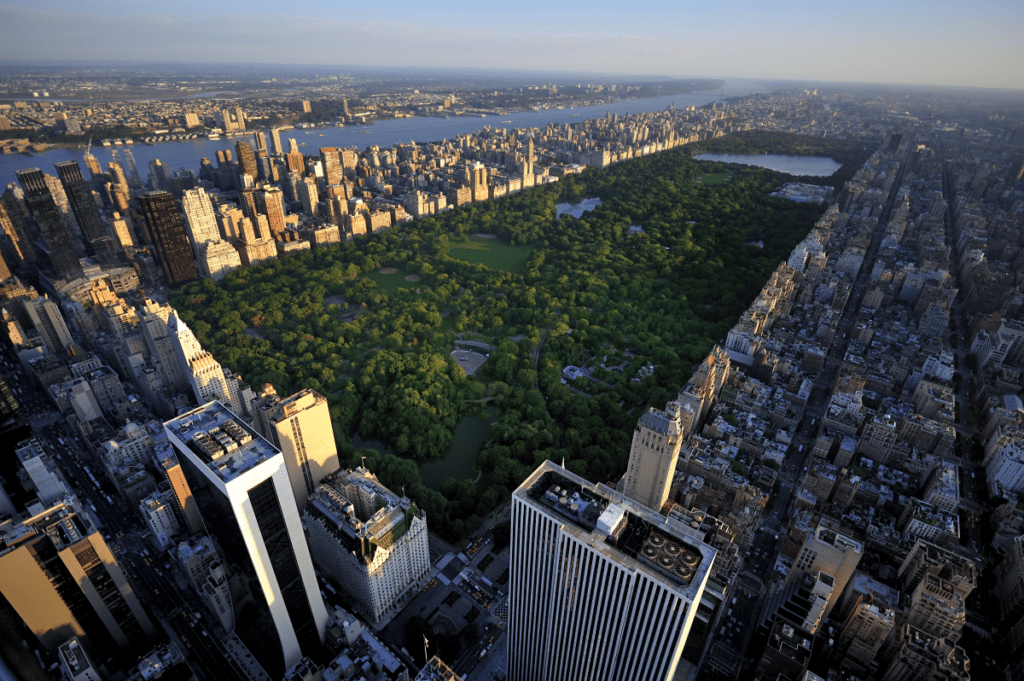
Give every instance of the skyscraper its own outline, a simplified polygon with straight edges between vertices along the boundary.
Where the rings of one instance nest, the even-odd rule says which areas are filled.
[[[148,638],[157,635],[154,628],[105,542],[86,516],[67,504],[59,503],[32,516],[9,518],[0,524],[0,591],[49,653],[56,654],[59,646],[70,636],[85,638],[101,649],[112,643],[123,648],[133,647],[140,651],[148,648]]]
[[[280,128],[271,128],[270,133],[273,144],[272,153],[276,155],[282,155],[285,153],[282,146],[280,135]]]
[[[318,209],[319,197],[316,178],[307,176],[303,178],[301,182],[298,186],[298,193],[305,213],[311,215],[316,215]]]
[[[265,188],[256,194],[257,207],[262,214],[266,215],[272,235],[270,236],[275,237],[285,231],[285,223],[284,200],[283,193],[280,188],[271,186]]]
[[[71,237],[61,217],[60,213],[47,185],[43,173],[38,169],[24,169],[16,173],[25,191],[25,201],[36,220],[44,241],[44,252],[49,260],[57,278],[69,281],[84,277],[84,271],[75,251]]]
[[[295,499],[300,512],[305,509],[306,498],[315,492],[322,479],[339,468],[339,463],[328,403],[325,397],[310,389],[305,389],[284,400],[279,400],[265,416],[270,430],[268,439],[281,449],[284,455]]]
[[[14,257],[8,264],[16,267],[22,262],[30,265],[36,262],[37,257],[35,247],[32,243],[27,229],[23,221],[23,216],[14,204],[16,200],[10,192],[5,190],[0,201],[0,227],[9,239]]]
[[[574,678],[667,680],[673,678],[716,554],[715,550],[695,537],[684,524],[671,521],[602,484],[594,485],[549,461],[542,464],[513,494],[509,608],[508,679],[542,681]]]
[[[839,596],[844,591],[863,555],[863,545],[831,528],[823,520],[813,532],[809,533],[801,548],[794,566],[788,573],[787,583],[801,579],[807,574],[813,575],[824,572],[834,578],[834,590],[823,615],[823,619],[827,619]]]
[[[337,147],[320,148],[321,162],[323,167],[325,186],[329,186],[339,184],[343,178],[343,169],[340,157],[340,151]]]
[[[668,496],[683,438],[680,420],[680,406],[674,402],[669,402],[664,411],[652,408],[641,416],[634,432],[627,471],[624,480],[623,491],[628,497],[659,513]]]
[[[182,204],[185,216],[185,221],[192,244],[197,247],[201,244],[210,241],[217,241],[222,238],[217,224],[216,213],[208,195],[202,187],[184,191],[182,199]]]
[[[76,161],[67,161],[55,164],[59,177],[62,182],[72,210],[86,240],[91,242],[107,235],[99,210],[93,197],[91,188],[82,175],[80,167]]]
[[[173,195],[164,191],[154,191],[148,193],[140,199],[146,222],[168,281],[172,286],[198,279],[198,274],[183,222]]]
[[[238,158],[239,175],[248,175],[255,180],[258,176],[258,170],[256,160],[255,153],[251,145],[247,142],[239,139],[236,143],[236,150]]]
[[[284,671],[305,655],[317,658],[328,619],[288,481],[286,468],[280,452],[216,400],[164,423],[168,438],[176,452],[207,529],[223,549],[221,557],[239,579],[237,596],[233,597],[235,631],[271,678],[281,678]]]
[[[212,400],[220,400],[229,405],[238,414],[244,413],[238,388],[237,382],[226,378],[222,367],[209,352],[204,350],[190,329],[178,316],[172,309],[166,326],[173,341],[179,366],[198,404],[204,404]]]
[[[25,309],[36,329],[42,337],[44,342],[51,353],[57,356],[65,356],[66,348],[73,342],[70,333],[58,306],[47,297],[35,299],[24,303]]]

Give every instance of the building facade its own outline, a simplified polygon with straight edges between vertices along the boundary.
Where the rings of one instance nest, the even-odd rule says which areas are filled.
[[[314,562],[349,594],[360,613],[372,623],[377,623],[401,607],[404,595],[417,588],[431,568],[426,518],[407,498],[401,497],[383,487],[369,471],[359,468],[355,470],[339,471],[325,479],[307,505],[304,518]]]
[[[318,657],[328,617],[320,592],[280,451],[244,424],[220,402],[214,401],[164,423],[167,436],[175,450],[206,527],[223,550],[221,558],[241,580],[244,593],[233,599],[235,632],[272,678],[278,678],[305,654]]]
[[[509,604],[508,678],[517,681],[579,678],[668,680],[674,676],[714,560],[716,550],[688,535],[680,523],[674,522],[603,485],[594,485],[550,462],[545,462],[513,493]]]

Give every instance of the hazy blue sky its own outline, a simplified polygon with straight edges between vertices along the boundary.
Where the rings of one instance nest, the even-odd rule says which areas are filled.
[[[121,0],[0,0],[0,58],[280,63],[506,68],[590,72],[663,74],[673,76],[745,77],[987,86],[1024,89],[1024,2],[1018,0],[840,2],[798,0],[685,2],[665,0],[565,2],[537,0],[428,2],[404,0],[362,3],[315,1],[292,3],[268,0],[208,2],[190,0],[152,5]]]

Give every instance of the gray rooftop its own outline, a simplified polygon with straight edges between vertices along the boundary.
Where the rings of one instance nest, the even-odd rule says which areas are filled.
[[[165,422],[165,429],[180,440],[223,481],[227,483],[279,453],[277,449],[248,426],[217,400]]]

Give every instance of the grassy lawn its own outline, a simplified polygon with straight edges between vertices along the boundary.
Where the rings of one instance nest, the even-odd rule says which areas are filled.
[[[522,272],[523,268],[533,249],[529,246],[511,246],[497,240],[474,237],[470,237],[469,242],[455,242],[451,244],[449,251],[451,257],[467,262],[477,264],[482,264],[492,269],[516,273]]]
[[[383,274],[378,271],[366,273],[363,276],[376,282],[378,289],[388,291],[402,289],[415,289],[419,284],[419,282],[409,282],[404,278],[408,275],[405,271],[400,269],[396,273],[390,274]]]
[[[725,184],[732,175],[729,173],[711,173],[704,175],[695,181],[696,184],[707,185]]]

